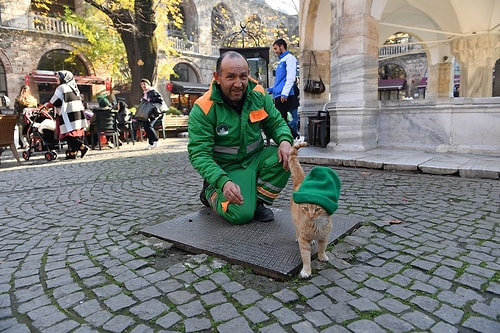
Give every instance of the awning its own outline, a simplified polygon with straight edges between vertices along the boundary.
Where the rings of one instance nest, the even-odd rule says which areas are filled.
[[[400,90],[404,88],[406,83],[406,79],[404,78],[398,78],[394,79],[378,80],[378,89],[381,90]]]
[[[207,91],[209,90],[209,86],[210,85],[193,82],[173,81],[171,81],[172,85],[172,90],[171,92],[175,94],[203,94]]]
[[[43,83],[50,84],[56,84],[58,83],[56,79],[55,72],[43,70],[39,70],[29,73],[30,78],[36,83],[39,84]],[[105,79],[99,77],[93,76],[74,76],[75,80],[78,85],[105,85]]]
[[[419,83],[418,86],[418,88],[426,88],[427,86],[428,79],[427,77],[423,77]],[[460,75],[455,75],[454,78],[454,85],[456,86],[460,86]]]

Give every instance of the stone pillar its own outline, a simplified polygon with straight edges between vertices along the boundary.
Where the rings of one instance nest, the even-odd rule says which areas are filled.
[[[457,38],[451,41],[451,51],[457,59],[460,65],[461,70],[460,87],[460,97],[492,97],[492,71],[495,65],[495,62],[500,50],[500,34],[483,34]]]
[[[437,63],[439,64],[428,66],[427,98],[446,98],[453,97],[453,90],[454,78],[453,67],[452,63]]]
[[[366,12],[368,7],[366,1],[341,1],[342,10],[333,11],[332,28],[331,67],[330,77],[331,81],[331,103],[329,108],[331,115],[331,132],[329,148],[340,151],[364,151],[377,147],[377,127],[378,101],[377,97],[378,69],[378,22]]]

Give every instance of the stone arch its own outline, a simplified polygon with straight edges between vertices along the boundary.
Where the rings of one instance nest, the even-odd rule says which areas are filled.
[[[6,74],[10,74],[13,73],[12,63],[3,49],[0,49],[0,64],[1,62],[3,66]]]
[[[177,81],[201,83],[201,72],[197,65],[188,59],[185,58],[180,60],[174,65],[173,70],[178,75],[171,75],[171,81]]]

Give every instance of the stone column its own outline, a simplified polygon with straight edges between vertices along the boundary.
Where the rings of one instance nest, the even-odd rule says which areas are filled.
[[[339,8],[333,12],[332,26],[331,63],[331,103],[329,108],[331,115],[331,132],[329,148],[340,151],[363,151],[375,148],[377,144],[378,82],[378,22],[366,12],[368,7],[366,1],[338,1]]]
[[[439,63],[434,65],[430,65],[428,68],[427,98],[448,98],[453,96],[453,76],[454,76],[452,63]]]
[[[460,65],[461,70],[460,87],[460,97],[492,97],[492,71],[495,65],[496,58],[498,57],[500,46],[500,35],[496,34],[483,34],[457,38],[451,41],[451,51],[457,59]]]

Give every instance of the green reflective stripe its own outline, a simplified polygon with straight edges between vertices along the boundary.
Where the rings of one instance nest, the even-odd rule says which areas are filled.
[[[238,146],[219,146],[217,145],[213,147],[213,151],[219,153],[231,154],[236,155],[238,152],[240,147]],[[246,146],[246,154],[250,153],[259,148],[260,144],[263,139],[261,137],[256,141]]]
[[[213,149],[214,152],[230,154],[236,155],[237,154],[239,150],[239,146],[228,146],[230,147],[222,146],[214,146]]]

